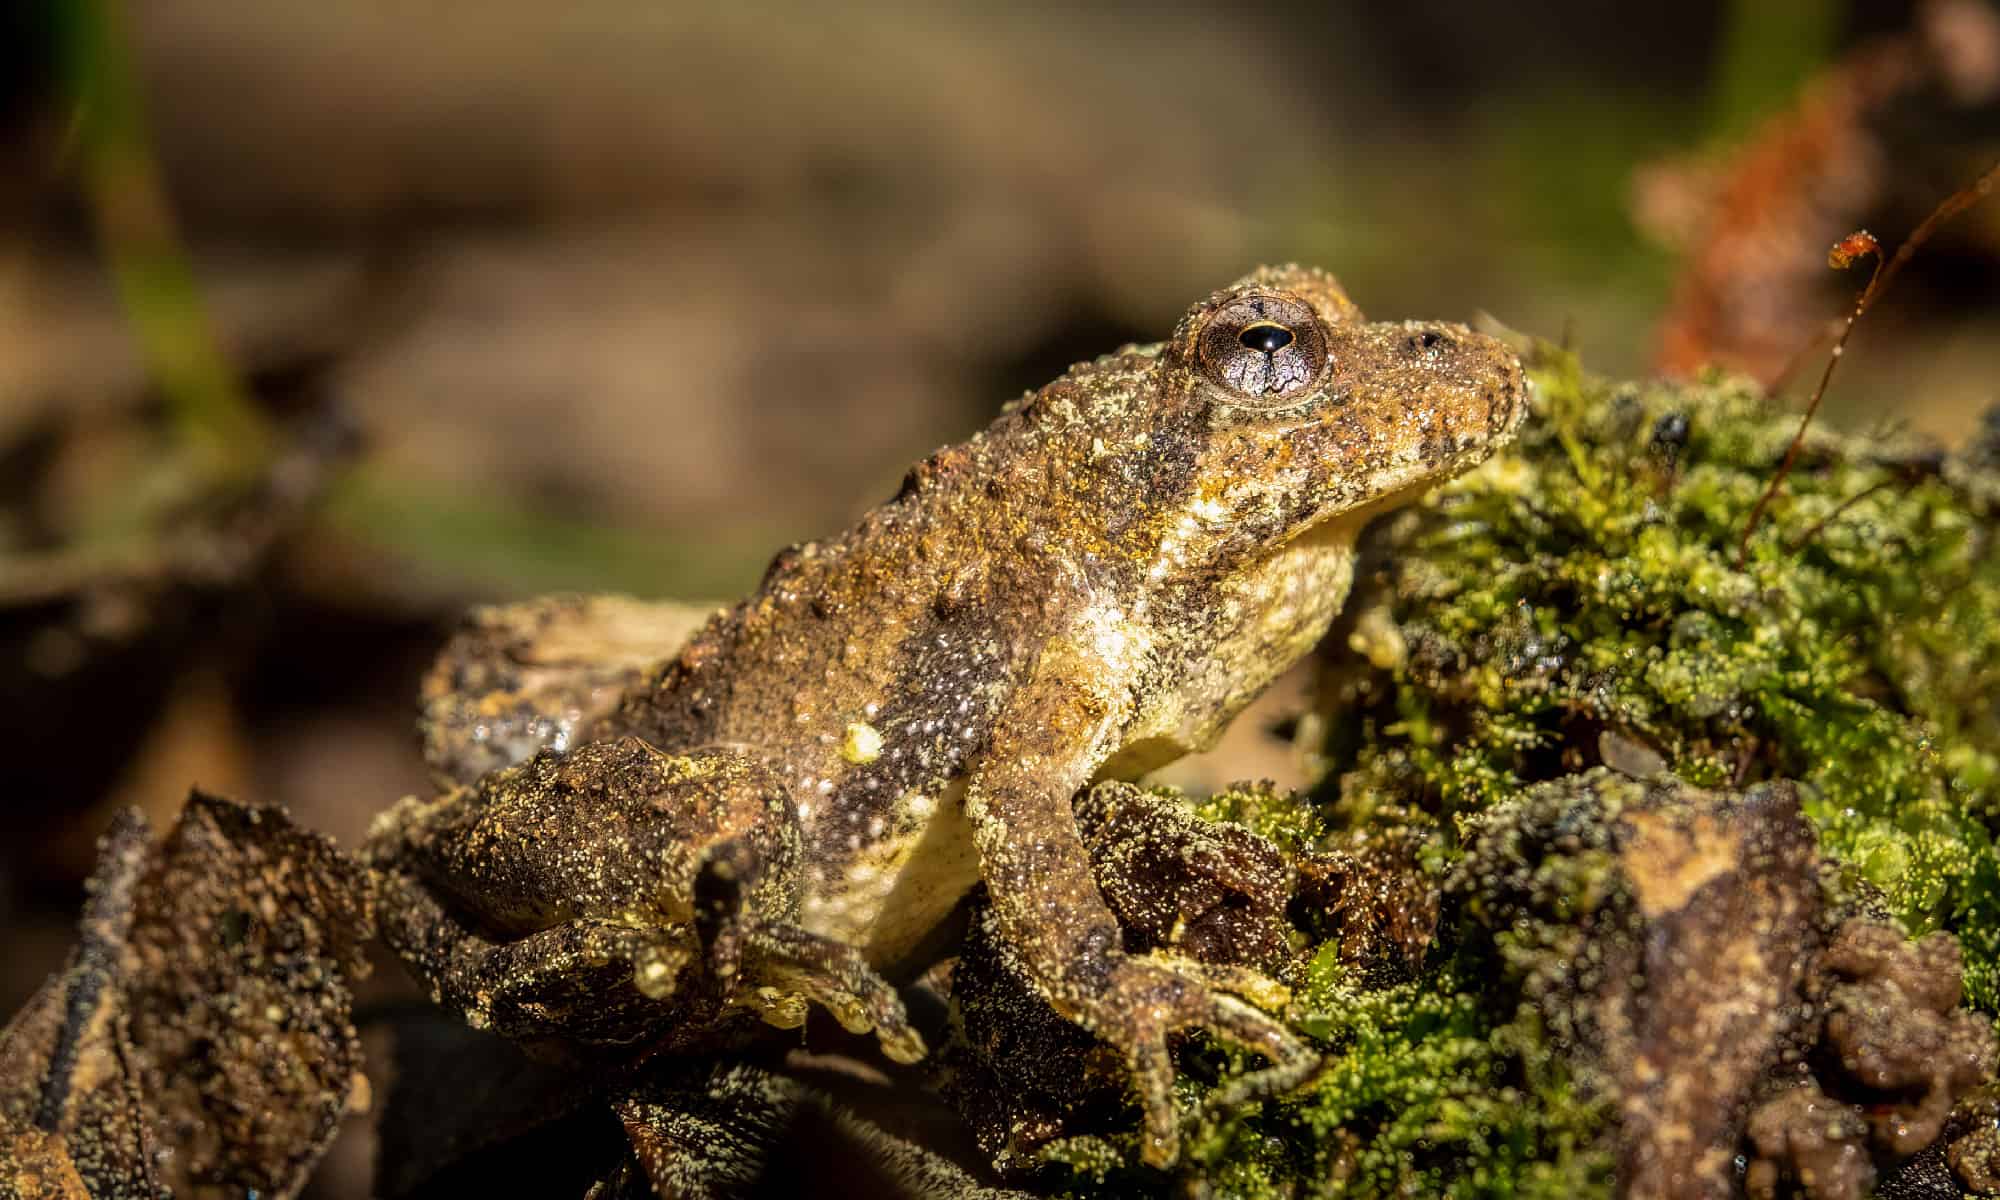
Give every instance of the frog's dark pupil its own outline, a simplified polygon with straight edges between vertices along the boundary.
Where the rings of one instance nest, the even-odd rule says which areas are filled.
[[[1239,341],[1246,347],[1267,354],[1274,353],[1293,343],[1294,335],[1290,330],[1274,323],[1262,322],[1248,326],[1240,332]]]

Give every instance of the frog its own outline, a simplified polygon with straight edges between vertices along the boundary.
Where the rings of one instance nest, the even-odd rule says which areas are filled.
[[[1331,273],[1297,265],[1260,268],[1188,308],[1166,339],[1085,361],[1006,406],[988,427],[916,464],[893,496],[837,535],[779,551],[753,593],[642,668],[625,640],[616,672],[582,670],[572,693],[547,668],[500,706],[450,702],[431,742],[450,748],[490,733],[477,714],[535,704],[562,710],[560,722],[506,721],[500,747],[449,755],[439,795],[405,799],[375,822],[364,853],[381,878],[384,937],[439,1000],[519,1042],[616,1062],[737,1045],[823,1009],[904,1062],[926,1053],[896,989],[950,950],[951,919],[978,888],[997,939],[1050,1006],[1124,1064],[1146,1163],[1167,1168],[1181,1153],[1172,1046],[1197,1031],[1262,1058],[1218,1103],[1276,1094],[1307,1081],[1319,1056],[1282,1018],[1283,988],[1246,970],[1216,971],[1168,946],[1130,947],[1096,882],[1072,803],[1097,782],[1134,779],[1211,744],[1239,711],[1321,640],[1349,592],[1361,527],[1488,459],[1530,409],[1525,370],[1503,341],[1454,322],[1367,321]],[[590,606],[557,603],[540,611],[572,647]],[[450,669],[506,690],[507,669],[465,671]]]

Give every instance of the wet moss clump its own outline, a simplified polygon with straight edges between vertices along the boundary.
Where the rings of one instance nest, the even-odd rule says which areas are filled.
[[[1600,1104],[1579,1094],[1565,1062],[1542,1051],[1540,1027],[1531,1016],[1491,1010],[1479,980],[1463,974],[1464,965],[1439,969],[1418,980],[1373,987],[1323,952],[1315,957],[1299,1001],[1303,1025],[1327,1048],[1331,1063],[1323,1075],[1295,1100],[1273,1105],[1260,1133],[1294,1147],[1279,1170],[1216,1172],[1224,1195],[1283,1195],[1287,1186],[1309,1181],[1333,1195],[1354,1197],[1427,1196],[1467,1198],[1499,1195],[1553,1200],[1610,1193],[1612,1160],[1597,1135],[1609,1115]]]
[[[1684,386],[1615,384],[1585,376],[1570,357],[1544,349],[1535,370],[1540,401],[1511,453],[1452,487],[1438,502],[1378,528],[1367,550],[1375,564],[1348,616],[1350,640],[1381,667],[1347,670],[1323,713],[1329,740],[1323,798],[1344,828],[1433,823],[1449,856],[1460,822],[1533,784],[1598,764],[1661,766],[1696,787],[1739,787],[1778,777],[1797,781],[1825,854],[1882,895],[1908,933],[1948,929],[1964,943],[1968,995],[1989,1012],[2000,1002],[2000,808],[2000,555],[1993,516],[2000,487],[2000,423],[1989,417],[1984,437],[1952,455],[1884,428],[1843,435],[1815,426],[1793,471],[1737,562],[1740,533],[1799,424],[1741,383],[1717,377]]]
[[[1371,871],[1345,870],[1340,889],[1376,912],[1347,912],[1333,923],[1310,884],[1302,885],[1291,912],[1308,942],[1291,1017],[1327,1054],[1325,1070],[1301,1092],[1225,1122],[1202,1148],[1205,1175],[1219,1195],[1254,1197],[1317,1194],[1345,1197],[1511,1197],[1538,1200],[1611,1194],[1613,1155],[1601,1135],[1611,1115],[1602,1095],[1586,1095],[1568,1058],[1551,1050],[1529,975],[1578,951],[1579,924],[1605,892],[1597,859],[1587,855],[1547,873],[1567,900],[1557,921],[1517,911],[1494,914],[1453,902],[1438,937],[1380,934],[1420,906],[1434,923],[1447,866],[1428,830],[1339,831],[1328,809],[1264,787],[1243,787],[1212,796],[1196,808],[1205,818],[1243,823],[1280,846],[1306,879],[1330,858],[1355,862],[1384,841],[1397,849]],[[1248,1066],[1242,1056],[1230,1056],[1206,1079]]]

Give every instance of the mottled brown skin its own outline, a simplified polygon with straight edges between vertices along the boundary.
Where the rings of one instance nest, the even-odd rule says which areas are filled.
[[[626,1194],[700,1200],[746,1197],[812,1196],[843,1200],[1034,1200],[1027,1192],[985,1186],[946,1159],[886,1129],[801,1080],[745,1062],[711,1064],[680,1076],[654,1077],[618,1100],[614,1108],[634,1151],[627,1170],[639,1178]]]
[[[1212,741],[1231,717],[1323,634],[1348,591],[1354,537],[1366,518],[1478,463],[1508,436],[1525,408],[1523,369],[1500,343],[1454,324],[1367,324],[1328,274],[1294,267],[1262,270],[1195,306],[1163,345],[1129,348],[1081,366],[1012,406],[987,430],[918,464],[899,494],[839,537],[780,553],[754,596],[717,618],[580,740],[664,750],[753,758],[756,801],[735,804],[789,830],[801,850],[796,873],[755,862],[741,831],[704,827],[682,848],[775,879],[797,910],[713,921],[774,931],[818,956],[752,954],[742,979],[722,971],[724,992],[784,976],[778,991],[836,997],[860,985],[848,962],[837,986],[825,966],[845,950],[891,976],[920,965],[926,937],[977,881],[987,883],[1001,932],[1059,1011],[1124,1054],[1147,1119],[1148,1159],[1164,1164],[1178,1152],[1167,1034],[1199,1027],[1270,1056],[1262,1089],[1302,1078],[1313,1057],[1283,1025],[1164,957],[1127,954],[1077,833],[1070,798],[1095,779],[1133,777]],[[617,907],[645,886],[613,885],[534,840],[588,837],[592,819],[512,797],[519,775],[495,778],[381,826],[373,853],[419,905],[422,893],[446,893],[451,920],[387,921],[389,936],[441,992],[496,995],[524,968],[493,969],[487,959],[582,920],[632,925]],[[515,886],[465,885],[472,863],[483,878],[515,881],[554,869],[580,900],[520,923]],[[915,1036],[863,986],[884,1037],[908,1052]],[[631,802],[577,786],[560,803],[624,813]],[[669,814],[681,795],[656,797],[664,842],[690,837]],[[574,1004],[546,1010],[552,1035],[581,1013]],[[663,899],[638,924],[674,917]]]

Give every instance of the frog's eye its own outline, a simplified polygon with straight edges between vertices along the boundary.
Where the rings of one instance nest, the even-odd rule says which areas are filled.
[[[1254,292],[1233,298],[1213,312],[1198,337],[1197,350],[1203,368],[1211,381],[1253,404],[1273,405],[1296,397],[1320,379],[1328,365],[1327,339],[1317,315],[1306,305],[1287,296],[1269,292]]]

